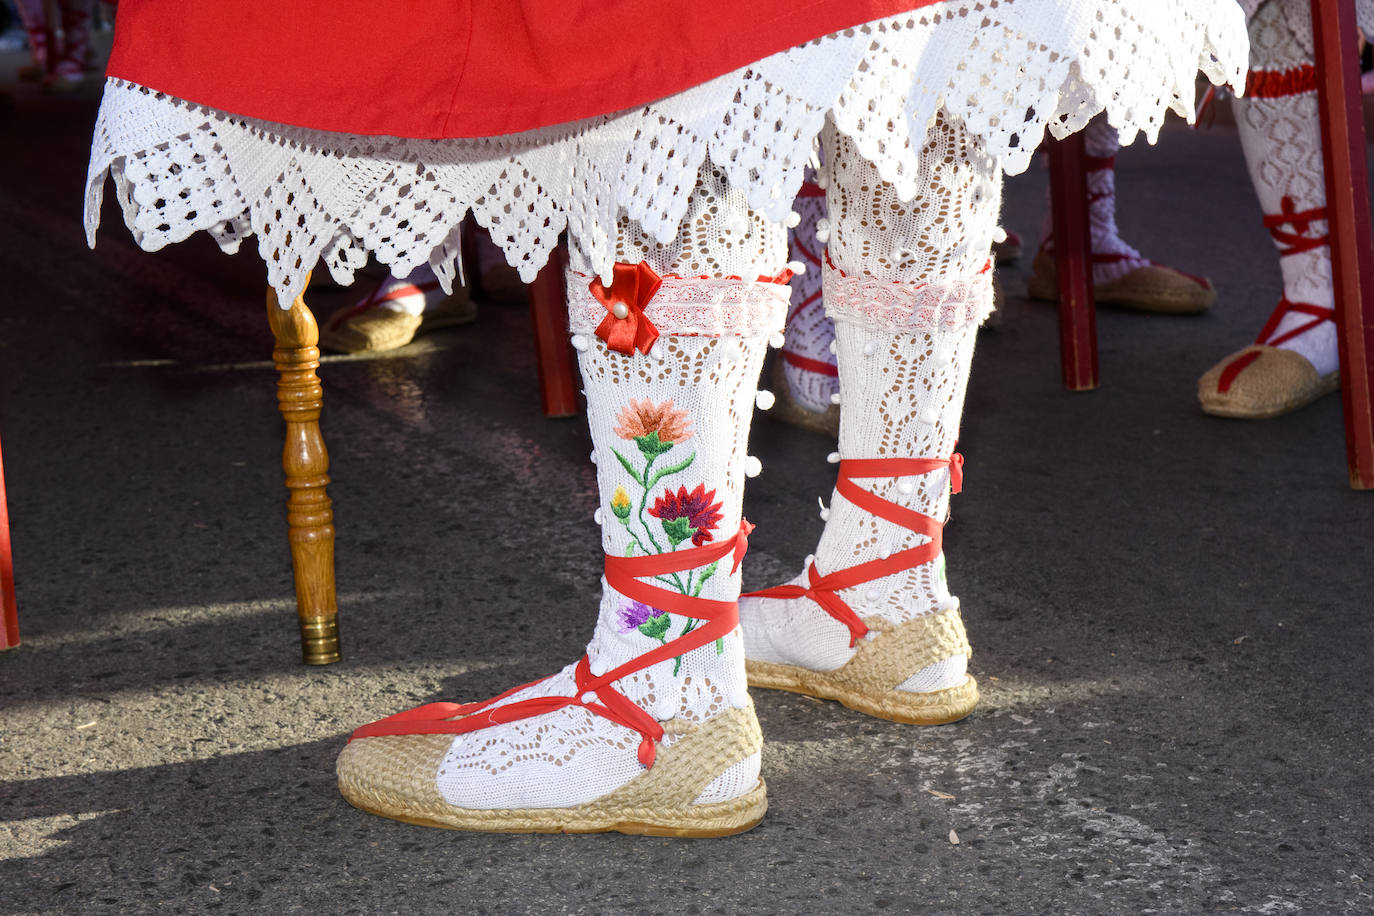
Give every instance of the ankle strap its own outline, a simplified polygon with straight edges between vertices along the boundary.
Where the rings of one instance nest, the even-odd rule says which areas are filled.
[[[646,768],[654,764],[656,743],[665,733],[660,723],[613,687],[615,681],[657,663],[678,656],[728,635],[739,624],[738,602],[696,598],[644,583],[638,579],[691,570],[733,554],[732,575],[747,551],[747,537],[754,526],[743,520],[735,537],[698,548],[634,557],[605,556],[606,583],[627,597],[663,611],[707,622],[599,676],[592,677],[589,659],[585,654],[575,667],[576,696],[538,697],[493,707],[498,702],[548,678],[517,687],[489,700],[470,704],[432,703],[373,722],[356,730],[350,740],[369,737],[430,734],[462,734],[551,712],[570,706],[578,706],[642,734],[637,757]]]
[[[961,493],[963,478],[963,456],[957,452],[944,459],[900,458],[842,460],[835,491],[861,509],[929,539],[926,543],[894,554],[885,559],[876,559],[821,575],[814,561],[807,567],[808,587],[791,584],[748,593],[748,597],[790,598],[807,597],[850,630],[852,648],[870,629],[837,594],[839,590],[850,588],[931,562],[941,555],[943,522],[888,501],[854,483],[854,479],[910,476],[948,469],[952,493]]]
[[[1306,236],[1312,222],[1327,219],[1327,208],[1323,206],[1303,211],[1296,211],[1293,199],[1289,196],[1284,196],[1281,201],[1281,212],[1277,214],[1266,214],[1263,218],[1263,223],[1279,247],[1280,258],[1316,249],[1328,245],[1329,241],[1328,233],[1313,237]],[[1285,225],[1292,225],[1294,231],[1290,232],[1280,229]]]

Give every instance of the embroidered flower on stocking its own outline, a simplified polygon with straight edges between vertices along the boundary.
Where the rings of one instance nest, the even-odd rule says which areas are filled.
[[[637,601],[631,601],[621,606],[619,613],[622,634],[637,630],[643,634],[662,643],[666,642],[665,636],[671,624],[670,618],[666,612]]]
[[[660,519],[665,533],[674,548],[689,537],[697,548],[714,539],[712,533],[722,516],[720,512],[723,503],[713,501],[717,495],[715,490],[706,491],[703,483],[690,492],[682,485],[675,494],[668,488],[661,497],[656,498],[654,505],[648,510],[650,515]]]

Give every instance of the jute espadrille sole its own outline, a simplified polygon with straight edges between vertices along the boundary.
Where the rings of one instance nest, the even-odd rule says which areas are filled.
[[[1294,351],[1262,345],[1252,345],[1225,358],[1210,369],[1199,379],[1198,396],[1203,411],[1214,416],[1241,419],[1269,419],[1295,410],[1340,389],[1339,370],[1321,377],[1307,359]],[[1219,391],[1221,376],[1232,363],[1253,353],[1257,356],[1235,376],[1226,392]]]
[[[708,784],[728,768],[761,748],[762,737],[752,705],[744,709],[733,709],[695,726],[675,720],[664,724],[666,733],[681,735],[673,744],[658,747],[655,764],[620,788],[592,802],[566,808],[508,809],[466,809],[447,804],[436,786],[436,775],[453,738],[445,734],[364,738],[353,741],[341,752],[336,766],[341,794],[352,805],[370,813],[418,825],[475,831],[525,833],[585,833],[606,832],[675,837],[716,837],[744,832],[759,823],[767,810],[766,791],[762,779],[745,795],[723,802],[693,805]]]
[[[1201,285],[1192,279],[1169,268],[1157,265],[1148,265],[1136,269],[1115,280],[1094,286],[1094,298],[1097,304],[1165,314],[1195,314],[1207,311],[1217,299],[1214,287]],[[1033,260],[1032,273],[1027,282],[1027,290],[1031,298],[1058,302],[1059,294],[1056,266],[1052,257],[1040,251]]]
[[[848,707],[873,716],[909,724],[934,725],[951,723],[968,716],[980,701],[976,681],[971,675],[960,685],[925,694],[896,690],[907,678],[931,664],[956,655],[972,656],[957,608],[894,625],[876,617],[863,620],[878,637],[859,641],[855,655],[842,668],[826,672],[795,666],[751,660],[745,661],[749,684],[754,687],[785,690],[818,698],[835,700]]]
[[[351,319],[343,319],[339,313],[350,311],[351,306],[334,313],[320,330],[321,347],[342,353],[381,352],[399,348],[408,344],[420,333],[472,322],[477,318],[476,305],[461,291],[419,316],[404,312],[379,307],[368,310]]]

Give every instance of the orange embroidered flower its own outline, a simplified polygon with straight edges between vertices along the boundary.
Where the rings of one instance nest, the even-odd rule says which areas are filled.
[[[650,399],[639,401],[631,399],[628,405],[620,410],[614,432],[621,438],[634,441],[646,455],[665,453],[672,445],[690,439],[693,432],[687,412],[676,408],[671,399],[655,405]]]

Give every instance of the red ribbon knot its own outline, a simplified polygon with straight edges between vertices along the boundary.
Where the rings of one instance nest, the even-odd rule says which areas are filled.
[[[651,301],[663,281],[645,261],[634,265],[618,262],[613,265],[612,283],[608,289],[597,276],[589,285],[590,292],[606,309],[608,313],[594,333],[607,344],[608,348],[629,356],[636,351],[647,354],[659,337],[659,332],[644,314],[644,308]]]

